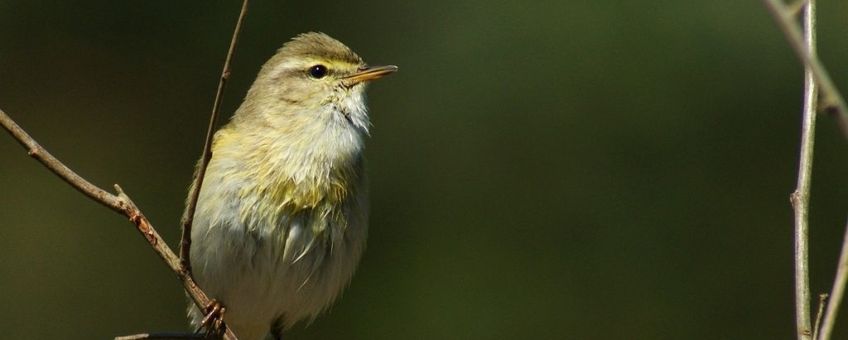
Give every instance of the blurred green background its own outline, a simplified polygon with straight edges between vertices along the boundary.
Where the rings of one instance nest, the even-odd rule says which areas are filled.
[[[790,339],[794,337],[792,212],[787,196],[795,188],[802,84],[801,67],[760,1],[500,1],[461,0],[417,2],[254,1],[247,18],[224,105],[225,117],[233,112],[262,64],[284,42],[301,31],[324,31],[349,45],[371,64],[399,64],[400,72],[372,86],[369,93],[374,128],[367,153],[371,178],[372,220],[368,251],[350,287],[330,312],[286,339]],[[172,245],[176,244],[184,197],[201,144],[220,69],[240,5],[238,1],[149,2],[0,0],[0,106],[61,160],[104,189],[119,182]],[[138,332],[186,329],[181,286],[125,219],[85,198],[35,162],[9,137],[0,136],[0,323],[5,339],[104,339]],[[848,194],[848,147],[831,118],[820,118],[812,199],[812,293],[829,291],[845,223]],[[847,2],[820,2],[820,54],[841,89],[848,89]],[[838,323],[836,338],[848,338],[848,317]]]

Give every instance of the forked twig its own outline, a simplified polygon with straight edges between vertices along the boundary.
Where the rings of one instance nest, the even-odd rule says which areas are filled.
[[[819,311],[814,330],[810,330],[810,309],[808,259],[808,219],[809,189],[812,169],[815,123],[815,114],[817,101],[816,84],[820,87],[823,97],[825,109],[836,113],[843,135],[848,138],[848,111],[843,97],[836,88],[822,64],[816,56],[815,41],[815,0],[800,0],[788,7],[779,0],[763,0],[766,6],[773,14],[792,47],[805,66],[805,83],[804,116],[802,126],[801,153],[799,167],[798,187],[791,197],[795,211],[796,241],[795,250],[796,272],[796,303],[798,339],[829,340],[831,335],[848,278],[848,224],[845,232],[839,262],[825,313],[819,327],[824,297],[820,297]],[[800,30],[794,19],[799,8],[804,8],[804,33]]]
[[[211,141],[223,97],[223,92],[230,73],[230,65],[248,5],[248,0],[243,0],[241,9],[221,75],[218,86],[204,146],[203,156],[197,170],[197,183],[193,185],[186,212],[182,220],[183,230],[180,246],[180,257],[175,254],[132,200],[119,186],[115,185],[116,194],[112,194],[96,186],[74,172],[42,147],[8,115],[0,109],[0,124],[27,150],[29,155],[37,160],[55,174],[80,192],[97,202],[129,218],[155,251],[183,283],[184,288],[195,304],[201,310],[210,304],[211,300],[197,285],[191,276],[190,264],[188,258],[190,242],[190,227],[205,170],[211,156]],[[185,333],[180,335],[162,333],[158,334],[141,334],[125,337],[119,337],[119,339],[160,339],[177,337],[186,338]],[[236,335],[222,322],[223,338],[229,340],[237,340]]]
[[[160,257],[178,277],[181,281],[186,291],[198,307],[202,309],[210,303],[210,299],[197,285],[190,275],[183,270],[179,259],[132,200],[123,191],[119,186],[115,185],[116,194],[112,194],[96,186],[77,174],[52,155],[40,145],[10,117],[0,109],[0,123],[27,151],[29,155],[37,160],[70,185],[93,200],[128,218]],[[238,338],[226,327],[225,339],[233,340]]]
[[[775,18],[779,26],[784,33],[790,45],[806,67],[812,74],[818,84],[823,95],[823,108],[829,112],[835,113],[844,137],[848,138],[848,108],[844,99],[834,84],[824,66],[814,53],[809,53],[806,46],[804,35],[795,20],[795,16],[791,7],[786,6],[779,0],[762,0]]]
[[[230,64],[234,54],[243,22],[248,8],[248,0],[243,0],[242,6],[237,21],[219,80],[204,144],[202,156],[196,168],[194,182],[190,189],[189,197],[186,204],[186,208],[181,219],[181,224],[182,228],[180,246],[180,259],[185,270],[190,274],[191,272],[190,253],[191,241],[191,230],[195,211],[199,195],[208,165],[212,155],[211,144],[219,113],[225,87],[231,73]]]

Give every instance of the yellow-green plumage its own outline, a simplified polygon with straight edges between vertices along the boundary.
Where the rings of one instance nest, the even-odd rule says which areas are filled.
[[[227,309],[224,319],[242,340],[261,339],[269,333],[275,336],[299,320],[314,318],[334,300],[350,279],[364,248],[367,229],[367,198],[362,150],[369,125],[364,99],[364,82],[394,71],[390,68],[368,69],[359,57],[340,42],[320,33],[308,33],[299,36],[283,46],[263,67],[233,119],[215,134],[212,155],[200,193],[192,233],[191,259],[196,279],[209,295],[222,303]],[[189,308],[194,323],[202,317],[197,309]]]

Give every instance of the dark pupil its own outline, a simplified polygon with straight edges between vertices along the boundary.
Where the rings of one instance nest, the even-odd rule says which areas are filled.
[[[312,66],[309,70],[310,75],[314,78],[322,78],[327,74],[327,70],[326,66],[322,65],[314,65],[316,66]]]

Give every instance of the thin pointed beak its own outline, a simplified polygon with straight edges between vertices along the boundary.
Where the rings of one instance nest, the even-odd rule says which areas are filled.
[[[344,84],[349,87],[351,87],[360,83],[375,80],[381,78],[386,75],[396,72],[399,67],[392,65],[382,66],[368,67],[348,76],[343,78]]]

